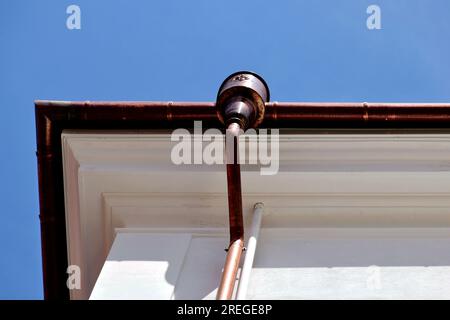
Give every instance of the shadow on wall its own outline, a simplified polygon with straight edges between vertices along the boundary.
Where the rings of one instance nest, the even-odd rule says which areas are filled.
[[[417,297],[450,295],[450,291],[439,291],[441,280],[445,278],[450,269],[450,233],[449,229],[429,228],[390,228],[356,228],[302,229],[275,228],[262,230],[255,257],[249,292],[252,298],[305,298],[343,296],[350,298],[367,297],[381,298],[398,297],[414,298],[415,291],[410,289],[411,285],[426,288]],[[224,248],[229,240],[224,236],[197,236],[181,233],[119,233],[92,294],[92,299],[215,299],[216,292],[225,258]],[[367,288],[368,271],[378,273],[371,266],[380,267],[385,281],[383,290],[374,292]]]
[[[119,233],[116,238],[103,268],[91,295],[91,299],[214,299],[220,278],[225,257],[224,249],[228,240],[224,237],[199,237],[184,233]]]

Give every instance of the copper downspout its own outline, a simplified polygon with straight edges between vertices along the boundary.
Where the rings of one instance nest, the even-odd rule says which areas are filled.
[[[241,130],[245,130],[249,127],[256,127],[262,122],[264,115],[265,104],[269,99],[269,92],[268,87],[264,80],[258,75],[251,72],[244,71],[231,74],[220,86],[216,104],[218,116],[227,128],[226,133],[226,159],[228,202],[229,212],[229,222],[230,242],[228,248],[222,276],[218,289],[217,296],[217,300],[227,300],[231,299],[233,294],[242,253],[244,249],[244,229],[242,205],[241,177],[239,159],[239,136]]]
[[[231,300],[234,289],[237,273],[242,252],[244,248],[244,230],[242,208],[242,199],[241,182],[240,165],[238,161],[238,152],[239,148],[238,144],[241,127],[236,123],[232,123],[228,126],[226,139],[232,139],[232,142],[227,142],[227,146],[226,150],[227,156],[227,163],[226,167],[227,171],[228,200],[229,212],[229,220],[230,242],[229,246],[227,250],[227,255],[221,280],[219,286],[217,296],[217,300]]]

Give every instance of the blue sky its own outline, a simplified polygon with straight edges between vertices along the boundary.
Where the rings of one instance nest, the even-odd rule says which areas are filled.
[[[206,101],[214,100],[219,84],[229,73],[242,69],[249,69],[262,74],[270,85],[272,101],[383,101],[450,102],[450,2],[446,0],[365,0],[219,1],[204,0],[116,1],[97,0],[49,1],[0,0],[0,139],[1,143],[0,190],[2,228],[0,234],[0,299],[41,299],[42,295],[38,194],[33,99],[79,100],[183,100]],[[66,26],[66,9],[71,3],[81,7],[81,30],[68,30]],[[367,6],[375,4],[381,8],[382,30],[367,30]]]

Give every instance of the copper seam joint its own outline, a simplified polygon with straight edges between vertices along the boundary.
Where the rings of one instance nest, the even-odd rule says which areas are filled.
[[[166,106],[167,114],[167,120],[170,121],[173,119],[173,115],[172,111],[173,101],[169,101]]]
[[[369,120],[369,106],[367,102],[365,102],[361,105],[363,105],[363,118],[364,122],[368,122]]]

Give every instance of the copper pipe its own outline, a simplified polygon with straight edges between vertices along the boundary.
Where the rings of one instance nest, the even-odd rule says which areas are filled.
[[[226,258],[225,264],[217,294],[217,300],[228,300],[232,299],[233,294],[236,280],[237,273],[242,252],[244,248],[244,244],[243,240],[239,239],[231,243],[228,248],[228,252]]]
[[[227,163],[226,167],[227,171],[228,205],[229,207],[230,243],[238,239],[243,239],[244,230],[243,226],[242,203],[241,176],[238,150],[239,152],[239,140],[240,128],[237,123],[231,123],[227,130],[227,146],[226,150],[227,156]]]
[[[227,143],[226,147],[227,159],[227,177],[228,195],[229,217],[230,242],[222,276],[217,293],[217,300],[228,300],[232,298],[238,269],[244,245],[244,229],[242,209],[242,201],[241,182],[240,165],[238,159],[238,152],[239,148],[238,144],[241,127],[236,123],[232,123],[228,126],[227,133]]]

